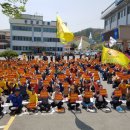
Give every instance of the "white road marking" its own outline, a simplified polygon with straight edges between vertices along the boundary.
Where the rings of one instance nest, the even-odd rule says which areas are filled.
[[[20,117],[24,115],[35,115],[35,116],[39,115],[46,116],[54,114],[55,111],[52,111],[48,113],[31,113],[31,114],[28,112],[24,112],[17,116],[21,116]]]
[[[0,126],[0,129],[2,129],[6,126]]]

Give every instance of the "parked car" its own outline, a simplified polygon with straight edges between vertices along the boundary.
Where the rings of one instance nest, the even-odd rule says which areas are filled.
[[[97,55],[97,52],[95,51],[89,51],[84,54],[87,56],[95,56],[96,53]]]
[[[75,51],[74,54],[77,55],[83,54],[82,55],[85,53],[79,51]]]
[[[75,55],[79,55],[81,53],[79,51],[75,51],[74,53]]]

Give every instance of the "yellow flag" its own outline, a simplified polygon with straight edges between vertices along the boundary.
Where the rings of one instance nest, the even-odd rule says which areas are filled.
[[[74,37],[74,34],[71,32],[69,30],[66,25],[65,25],[60,17],[61,16],[57,16],[57,38],[59,38],[61,42],[61,43],[65,44],[69,42],[73,41]]]
[[[130,64],[130,59],[122,53],[120,52],[109,48],[103,47],[102,56],[102,63],[109,63],[120,64],[121,66],[128,67],[129,62]]]

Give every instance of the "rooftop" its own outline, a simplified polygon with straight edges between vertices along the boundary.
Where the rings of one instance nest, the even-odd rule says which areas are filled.
[[[3,29],[1,30],[0,31],[1,32],[10,32],[10,29]]]
[[[106,18],[110,15],[117,10],[118,10],[124,6],[125,5],[129,3],[130,3],[130,0],[115,0],[110,6],[103,11],[102,11],[101,15],[101,19],[105,19]]]

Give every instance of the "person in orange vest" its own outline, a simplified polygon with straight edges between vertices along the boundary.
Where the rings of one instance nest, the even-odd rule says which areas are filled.
[[[73,110],[76,106],[76,110],[80,110],[79,109],[80,104],[75,101],[78,101],[79,100],[78,95],[77,91],[76,93],[75,90],[75,89],[73,85],[72,85],[70,89],[70,92],[68,96],[68,102],[67,107],[68,105],[68,110]]]
[[[86,108],[85,109],[87,108],[88,111],[94,108],[94,106],[93,102],[91,102],[90,98],[92,97],[88,97],[86,94],[87,92],[91,92],[89,91],[91,90],[86,87],[84,92],[83,93],[83,102],[80,104],[82,104],[82,108]]]
[[[50,94],[48,92],[46,87],[43,87],[43,88],[40,93],[40,99],[41,103],[39,104],[40,110],[40,111],[44,111],[49,112],[51,107],[51,105],[49,103]]]
[[[122,100],[126,100],[127,88],[126,81],[122,81],[119,85],[118,87],[120,91],[121,90],[122,94],[122,98],[121,96]]]
[[[57,106],[58,109],[62,109],[63,107],[62,106],[63,104],[62,99],[63,101],[63,96],[61,92],[60,91],[60,87],[58,86],[56,86],[55,90],[52,94],[52,98],[53,102],[51,104],[53,108]]]
[[[112,98],[112,102],[111,100],[110,103],[113,107],[115,109],[120,106],[121,106],[122,102],[123,101],[120,101],[121,94],[120,96],[117,96],[115,93],[115,91],[119,91],[119,88],[116,88],[113,92],[111,98]]]
[[[96,98],[95,103],[95,107],[96,105],[97,109],[100,109],[106,107],[108,103],[105,98],[107,98],[107,94],[106,96],[101,95],[99,90],[97,91],[96,92],[94,96]]]

